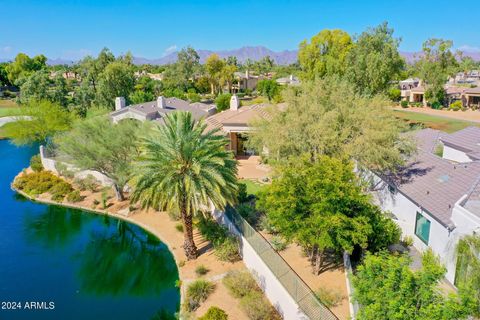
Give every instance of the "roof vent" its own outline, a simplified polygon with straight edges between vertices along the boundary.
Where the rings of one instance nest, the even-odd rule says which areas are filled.
[[[449,175],[444,175],[440,176],[437,180],[438,181],[441,183],[443,183],[449,181],[450,177]]]
[[[429,191],[428,189],[426,192],[426,193],[428,196],[430,192]]]

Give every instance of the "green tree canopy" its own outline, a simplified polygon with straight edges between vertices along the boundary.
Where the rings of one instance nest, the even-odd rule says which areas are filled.
[[[221,73],[225,65],[225,61],[219,58],[218,54],[212,54],[206,59],[205,64],[205,69],[210,83],[211,89],[211,94],[215,94],[221,91],[220,85],[220,81]]]
[[[386,22],[374,28],[369,29],[361,34],[353,47],[347,55],[346,60],[347,67],[345,77],[357,87],[360,92],[370,95],[381,93],[385,93],[390,86],[393,80],[397,80],[400,73],[404,68],[405,64],[404,60],[400,55],[398,51],[400,40],[393,37],[393,29],[389,28]]]
[[[31,101],[21,108],[21,112],[16,121],[9,124],[3,128],[4,133],[7,137],[12,139],[14,143],[19,145],[32,143],[35,142],[44,142],[55,133],[70,130],[72,123],[73,117],[64,107],[46,100],[40,101]]]
[[[459,294],[451,294],[447,296],[438,287],[446,272],[445,268],[441,266],[438,259],[431,251],[427,251],[423,256],[421,269],[413,272],[409,265],[411,261],[406,255],[396,256],[383,252],[377,255],[367,254],[362,264],[357,269],[357,273],[353,280],[355,291],[354,295],[361,307],[356,317],[360,320],[373,320],[382,319],[401,320],[405,319],[420,320],[440,319],[449,320],[467,319],[473,312],[474,305],[470,291],[459,290]]]
[[[262,80],[260,80],[257,84],[257,90],[261,95],[265,97],[270,101],[272,101],[272,99],[280,94],[280,87],[278,83],[274,80],[266,79]]]
[[[224,149],[227,142],[225,138],[218,134],[216,130],[205,132],[206,124],[202,121],[196,122],[190,113],[179,111],[167,115],[164,125],[155,126],[143,139],[141,146],[141,156],[135,164],[134,192],[131,201],[139,201],[143,207],[149,207],[159,210],[173,210],[180,213],[184,228],[184,249],[188,259],[194,259],[198,256],[193,237],[193,226],[192,217],[201,210],[209,208],[212,202],[217,208],[223,208],[228,204],[235,202],[237,186],[236,173],[236,162],[231,152]]]
[[[302,78],[305,80],[312,80],[318,77],[330,76],[335,74],[340,75],[344,74],[346,56],[353,46],[352,40],[349,34],[344,31],[336,29],[332,30],[325,29],[316,35],[312,37],[309,44],[306,39],[301,43],[298,54],[298,58],[302,72]]]
[[[368,98],[357,93],[352,85],[345,81],[330,78],[328,79],[318,79],[313,82],[305,82],[299,87],[286,89],[285,99],[287,104],[286,108],[280,110],[278,106],[266,111],[270,113],[270,119],[255,121],[251,124],[257,129],[250,134],[250,143],[258,150],[269,150],[265,157],[274,161],[282,161],[300,154],[308,153],[314,161],[321,155],[326,155],[340,158],[351,157],[370,168],[378,170],[393,170],[398,166],[404,163],[404,155],[414,151],[411,141],[401,136],[402,124],[395,119],[392,111],[385,107],[389,104],[380,97]]]
[[[128,98],[130,94],[134,91],[135,79],[133,69],[131,65],[122,61],[116,61],[107,65],[103,73],[101,74],[97,90],[98,101],[102,105],[112,107],[114,106],[114,101],[116,97],[123,97]]]
[[[456,284],[458,287],[469,288],[472,290],[472,294],[476,304],[474,315],[480,318],[480,235],[476,234],[464,236],[458,243],[456,248],[457,256]]]
[[[93,117],[93,118],[76,122],[71,131],[56,136],[54,140],[59,152],[67,157],[71,163],[80,169],[97,171],[112,179],[117,198],[120,200],[124,200],[123,191],[124,187],[131,177],[132,161],[139,155],[138,146],[139,123],[134,120],[125,120],[115,124],[107,117]]]
[[[277,176],[260,196],[257,202],[259,208],[267,214],[268,219],[279,232],[288,239],[296,241],[309,252],[316,267],[316,274],[322,270],[325,250],[332,250],[338,253],[345,251],[351,253],[356,246],[364,249],[378,250],[398,241],[400,233],[394,222],[384,215],[378,207],[372,204],[371,197],[363,193],[359,178],[354,174],[352,164],[345,161],[324,156],[320,156],[313,164],[308,156],[294,159],[289,162],[277,168]]]
[[[14,61],[7,65],[5,69],[7,73],[8,78],[11,83],[15,84],[20,78],[29,76],[33,72],[46,68],[46,62],[47,58],[43,55],[38,55],[32,58],[27,55],[23,53],[18,53]]]

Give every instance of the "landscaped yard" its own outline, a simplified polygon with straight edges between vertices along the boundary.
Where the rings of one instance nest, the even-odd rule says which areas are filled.
[[[265,189],[265,184],[260,184],[262,183],[252,180],[244,179],[239,181],[247,186],[247,192],[248,194],[257,195],[264,187]]]
[[[15,115],[18,115],[20,108],[13,100],[0,99],[0,117]]]
[[[406,121],[413,124],[418,123],[422,124],[426,127],[439,130],[449,133],[457,131],[469,126],[480,126],[480,123],[471,122],[443,117],[435,116],[427,114],[412,112],[395,110],[395,116],[398,118]]]

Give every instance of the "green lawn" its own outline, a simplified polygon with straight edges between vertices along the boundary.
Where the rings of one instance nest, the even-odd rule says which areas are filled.
[[[480,128],[480,123],[466,121],[441,117],[430,115],[412,112],[401,111],[395,110],[395,115],[396,117],[405,121],[412,125],[418,124],[422,124],[426,127],[439,130],[449,133],[457,131],[469,126],[479,126]]]
[[[18,115],[20,110],[20,108],[13,100],[1,99],[0,100],[0,117],[15,115]]]
[[[264,187],[265,189],[265,185],[255,181],[251,180],[240,180],[240,183],[242,183],[246,185],[247,187],[247,194],[257,195]]]

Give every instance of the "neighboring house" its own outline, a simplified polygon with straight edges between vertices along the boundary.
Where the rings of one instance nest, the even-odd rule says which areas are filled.
[[[404,100],[409,100],[410,98],[410,90],[419,86],[420,82],[421,81],[417,78],[409,78],[407,79],[399,82],[399,87],[401,91],[401,99]]]
[[[472,126],[451,134],[444,134],[438,139],[443,145],[443,158],[460,163],[470,162],[480,160],[480,128]]]
[[[138,78],[144,76],[149,78],[153,80],[162,81],[163,79],[163,73],[149,73],[145,71],[136,71],[134,74],[135,77]]]
[[[255,90],[258,82],[265,78],[262,76],[251,75],[249,70],[247,70],[243,73],[244,72],[235,72],[234,74],[234,78],[235,80],[232,89],[235,90],[234,92],[244,91],[248,89],[249,90]]]
[[[457,73],[454,78],[451,78],[450,81],[451,83],[466,84],[472,84],[476,85],[480,84],[480,71],[478,70],[469,70],[471,71]]]
[[[479,147],[480,139],[479,128],[470,127],[451,135],[436,130],[428,129],[417,131],[414,135],[418,145],[418,151],[396,175],[371,175],[375,198],[383,210],[391,212],[392,217],[401,229],[403,236],[412,236],[414,247],[420,251],[430,248],[438,255],[447,269],[446,280],[455,285],[455,276],[457,272],[455,250],[459,239],[466,235],[480,232],[480,161],[471,159],[470,161],[461,163],[450,161],[451,153],[447,148],[455,148],[460,151],[475,150]],[[434,154],[438,146],[443,143],[445,147],[443,158]]]
[[[163,117],[167,114],[179,110],[191,112],[194,118],[198,120],[201,118],[205,118],[216,113],[216,106],[211,104],[206,104],[198,102],[194,103],[191,103],[187,101],[173,97],[174,98],[166,98],[161,96],[156,99],[158,100],[132,105],[126,106],[125,100],[122,96],[115,99],[115,111],[111,112],[110,115],[112,121],[116,123],[121,120],[126,119],[135,119],[140,121],[144,121],[148,120],[153,121],[158,121],[162,122]]]
[[[291,85],[296,86],[300,85],[300,81],[296,76],[292,75],[288,76],[290,77],[285,77],[276,79],[276,82],[280,85]]]
[[[480,87],[476,87],[474,88],[468,88],[464,90],[462,98],[464,106],[480,108]]]
[[[238,97],[233,95],[230,102],[230,108],[207,118],[206,121],[208,126],[207,129],[219,128],[227,137],[229,141],[228,148],[234,152],[234,154],[239,156],[246,155],[254,155],[254,150],[247,148],[245,144],[248,139],[248,133],[251,132],[252,128],[250,124],[257,119],[263,119],[268,118],[268,114],[265,109],[266,105],[262,104],[240,107]]]

